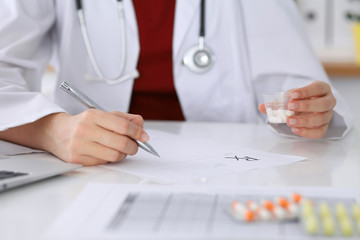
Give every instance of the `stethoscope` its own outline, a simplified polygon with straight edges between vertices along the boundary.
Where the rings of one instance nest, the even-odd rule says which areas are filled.
[[[116,77],[106,78],[100,68],[96,60],[92,46],[90,41],[84,16],[82,0],[76,0],[76,5],[81,31],[82,35],[88,56],[89,56],[90,62],[97,76],[98,77],[90,76],[86,76],[84,80],[91,81],[104,81],[110,84],[114,84],[138,77],[140,73],[136,70],[124,75],[124,71],[126,60],[126,47],[127,43],[126,41],[125,18],[124,9],[122,0],[117,0],[117,5],[120,21],[121,45],[120,68],[119,72]],[[182,63],[192,71],[196,73],[202,73],[208,71],[212,67],[214,60],[214,56],[210,49],[205,46],[205,0],[201,0],[200,13],[200,24],[199,43],[188,50],[184,56]]]
[[[203,73],[209,70],[212,66],[215,59],[214,55],[210,49],[206,46],[205,45],[205,0],[201,0],[200,13],[200,24],[199,41],[198,45],[196,45],[190,48],[186,53],[183,58],[183,64],[186,66],[192,71],[196,73]]]

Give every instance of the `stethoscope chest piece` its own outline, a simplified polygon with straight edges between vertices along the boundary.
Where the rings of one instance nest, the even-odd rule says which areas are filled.
[[[205,46],[201,47],[199,45],[195,45],[187,51],[183,58],[183,64],[187,67],[192,71],[196,73],[203,73],[209,70],[212,66],[215,59],[215,58],[211,50]]]
[[[211,68],[213,64],[215,59],[214,55],[210,49],[205,45],[205,0],[201,0],[200,11],[200,26],[199,39],[198,44],[190,48],[185,54],[182,62],[187,68],[193,72],[198,73],[203,73],[207,71]]]

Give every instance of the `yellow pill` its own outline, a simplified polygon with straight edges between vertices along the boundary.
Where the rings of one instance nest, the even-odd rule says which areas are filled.
[[[356,223],[359,236],[360,234],[360,221],[357,221]]]
[[[340,228],[342,235],[347,237],[352,236],[353,232],[352,225],[350,221],[347,217],[342,218],[339,222]]]
[[[333,236],[335,232],[335,224],[332,218],[330,217],[326,218],[325,218],[322,223],[323,231],[326,236]]]
[[[302,209],[301,211],[304,217],[306,217],[313,216],[314,214],[314,209],[313,204],[309,201],[303,201],[302,206],[301,204]]]
[[[324,218],[329,218],[331,217],[331,213],[330,208],[328,204],[329,203],[323,202],[322,201],[319,205],[319,213],[321,217],[321,218],[326,219]]]
[[[357,203],[353,204],[352,209],[354,218],[358,221],[360,221],[360,204],[355,204]]]
[[[315,216],[309,216],[305,218],[304,219],[304,226],[307,233],[313,235],[317,234],[318,230],[318,224],[317,220]]]
[[[348,214],[347,216],[347,211],[345,205],[342,203],[337,203],[335,207],[335,212],[338,219],[340,220],[344,218],[347,218]]]

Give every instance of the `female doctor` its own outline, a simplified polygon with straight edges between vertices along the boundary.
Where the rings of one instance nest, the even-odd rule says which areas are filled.
[[[348,110],[338,94],[332,89],[322,68],[310,49],[295,4],[289,0],[228,0],[224,1],[202,0],[156,0],[152,1],[132,0],[58,0],[1,0],[0,5],[0,139],[51,152],[65,161],[89,165],[119,161],[137,152],[138,147],[134,139],[145,143],[149,138],[143,128],[143,118],[148,119],[242,122],[265,122],[264,117],[265,110],[261,98],[262,93],[291,90],[292,99],[288,106],[298,114],[287,119],[287,125],[273,128],[282,135],[296,135],[309,138],[341,138],[351,127]],[[58,85],[64,80],[75,86],[109,112],[94,109],[88,110],[70,96],[57,88],[55,92],[55,100],[51,101],[40,93],[41,78],[52,54],[59,74]]]

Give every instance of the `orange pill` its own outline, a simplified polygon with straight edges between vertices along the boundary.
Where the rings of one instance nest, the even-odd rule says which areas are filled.
[[[233,211],[237,213],[240,213],[241,214],[246,208],[243,204],[238,201],[236,201],[236,200],[232,202],[231,206]]]
[[[281,207],[277,206],[276,205],[273,211],[273,214],[274,218],[279,220],[283,220],[287,218],[287,213],[285,209]]]
[[[270,211],[273,211],[275,206],[274,203],[268,200],[264,200],[263,202],[263,206]]]
[[[258,207],[255,212],[256,214],[256,218],[262,221],[268,221],[272,219],[272,214],[266,209],[262,207]]]
[[[280,206],[287,209],[289,206],[289,202],[286,198],[280,197],[277,199],[277,202],[279,205]]]
[[[291,202],[289,206],[287,209],[289,218],[292,219],[297,218],[299,215],[299,206],[296,204],[292,204]]]
[[[231,205],[233,210],[234,209],[235,209],[239,203],[238,201],[234,200]]]
[[[249,210],[254,211],[258,208],[258,204],[255,202],[251,200],[249,200],[246,202],[246,206]]]
[[[251,210],[246,210],[244,213],[244,220],[248,222],[254,221],[255,220],[255,216],[254,212],[250,211]]]
[[[292,199],[295,203],[299,204],[301,202],[302,198],[302,196],[301,195],[297,193],[293,193],[292,195]]]

